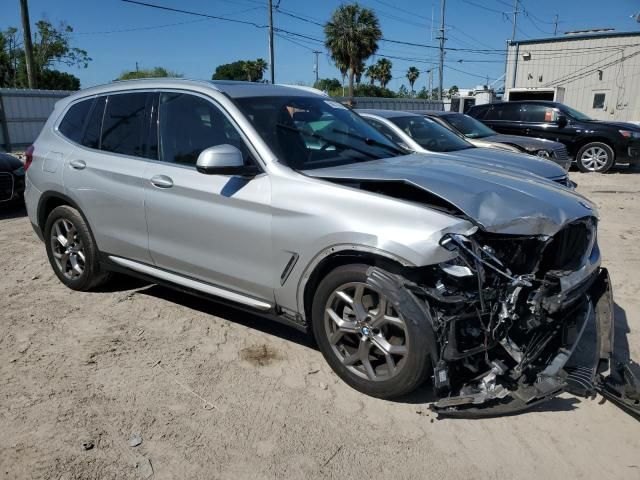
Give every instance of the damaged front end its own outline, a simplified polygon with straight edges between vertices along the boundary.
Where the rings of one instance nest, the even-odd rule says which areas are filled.
[[[596,388],[596,377],[607,369],[612,350],[613,302],[608,272],[600,266],[600,255],[596,238],[596,218],[585,217],[566,225],[554,235],[524,236],[495,234],[479,230],[467,235],[446,234],[440,242],[443,247],[457,254],[453,260],[422,272],[420,280],[407,286],[418,301],[423,302],[433,327],[436,351],[433,355],[435,392],[441,398],[431,406],[439,415],[463,417],[492,416],[517,412],[549,399],[565,390],[582,395],[592,394]]]

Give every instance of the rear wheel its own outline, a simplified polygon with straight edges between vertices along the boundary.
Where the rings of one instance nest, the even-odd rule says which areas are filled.
[[[347,383],[363,393],[380,398],[392,398],[411,392],[424,381],[430,370],[430,364],[423,319],[406,319],[402,312],[388,300],[383,292],[367,283],[367,270],[370,266],[357,264],[338,267],[326,276],[319,285],[314,298],[312,318],[314,335],[325,358],[336,373]]]
[[[60,281],[73,290],[87,291],[104,283],[109,279],[110,274],[101,270],[99,263],[98,250],[86,223],[78,211],[70,206],[58,206],[50,213],[45,224],[45,243],[49,262]]]
[[[593,142],[587,144],[580,149],[576,157],[576,162],[579,169],[584,172],[592,172],[605,173],[613,166],[615,158],[615,154],[612,148],[607,144],[599,142]]]

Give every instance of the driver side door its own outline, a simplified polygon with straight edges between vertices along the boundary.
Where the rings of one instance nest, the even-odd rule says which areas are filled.
[[[208,147],[229,143],[241,150],[246,164],[255,162],[255,154],[228,114],[209,98],[192,93],[166,91],[156,97],[152,126],[157,138],[150,141],[157,144],[157,160],[147,167],[145,200],[149,239],[149,251],[156,267],[218,287],[272,302],[273,290],[271,223],[271,184],[269,176],[263,172],[251,178],[229,175],[207,175],[196,171],[196,162],[199,154]]]

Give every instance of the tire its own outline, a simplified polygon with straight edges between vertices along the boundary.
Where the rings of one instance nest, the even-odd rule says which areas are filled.
[[[581,172],[590,172],[605,173],[615,164],[615,151],[608,145],[601,142],[592,142],[583,146],[578,152],[576,156],[576,163]]]
[[[320,282],[314,296],[312,311],[312,329],[319,348],[328,363],[338,376],[356,390],[374,397],[389,399],[404,395],[412,391],[424,382],[431,370],[427,333],[427,318],[406,320],[402,313],[386,300],[386,296],[379,290],[367,284],[367,270],[371,267],[361,264],[353,264],[339,267],[332,271]],[[382,297],[388,306],[381,315],[379,306]],[[349,306],[360,303],[364,310]],[[362,322],[355,320],[365,316],[368,320]],[[384,346],[389,354],[385,355],[380,346]],[[363,285],[363,291],[358,295],[359,285]],[[352,303],[347,302],[344,298],[350,298]],[[360,297],[360,302],[353,302]],[[364,357],[367,361],[358,360]],[[405,326],[401,329],[400,322]]]
[[[73,290],[86,291],[93,289],[107,282],[112,274],[102,271],[100,267],[98,249],[91,233],[85,221],[77,210],[69,206],[60,206],[51,211],[46,221],[44,232],[45,243],[48,259],[56,275],[62,283]]]

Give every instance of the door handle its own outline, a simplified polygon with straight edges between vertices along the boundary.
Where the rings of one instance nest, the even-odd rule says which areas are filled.
[[[69,163],[70,166],[74,169],[79,170],[83,170],[85,167],[86,169],[86,162],[82,160],[71,160]]]
[[[531,132],[530,128],[526,128],[525,130],[525,134],[527,135],[531,133]]]
[[[151,178],[150,181],[153,185],[159,188],[171,188],[173,185],[173,180],[169,177],[165,175],[156,175]]]

